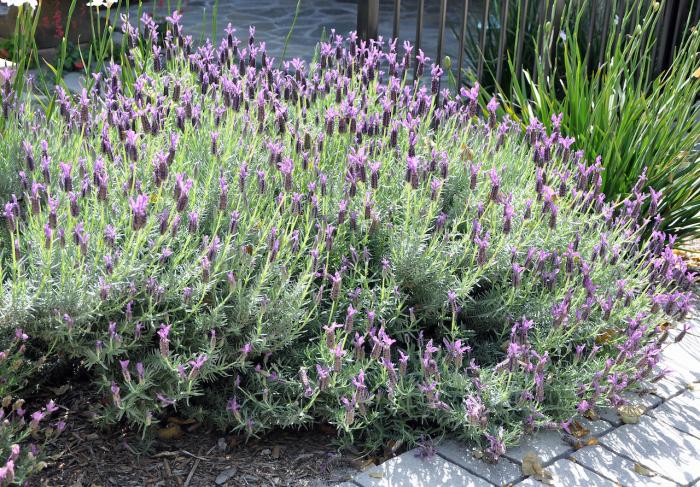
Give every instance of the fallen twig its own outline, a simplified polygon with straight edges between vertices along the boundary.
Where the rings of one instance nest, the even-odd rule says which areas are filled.
[[[200,462],[200,458],[196,457],[195,456],[195,461],[193,466],[188,475],[185,482],[184,487],[188,487],[197,468]]]

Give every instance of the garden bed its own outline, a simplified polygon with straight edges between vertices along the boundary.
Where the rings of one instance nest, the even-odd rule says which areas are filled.
[[[15,92],[9,71],[3,71],[0,199],[5,200],[0,253],[0,323],[4,325],[5,390],[7,464],[1,473],[18,477],[36,472],[40,442],[54,449],[56,475],[60,475],[60,456],[76,447],[94,450],[104,437],[79,422],[75,430],[62,418],[61,392],[29,405],[12,397],[41,378],[77,371],[86,378],[91,418],[108,427],[107,453],[115,438],[133,455],[175,435],[184,443],[192,427],[198,451],[176,449],[154,460],[180,480],[189,462],[208,462],[224,434],[240,438],[241,458],[266,458],[252,441],[282,431],[331,429],[338,451],[383,452],[430,443],[448,432],[479,445],[483,459],[495,462],[526,433],[567,427],[573,415],[592,414],[598,406],[622,406],[626,392],[644,382],[664,378],[655,368],[672,320],[684,320],[693,304],[692,277],[684,260],[673,252],[674,238],[659,231],[660,193],[646,194],[643,176],[626,199],[609,203],[602,192],[602,163],[587,161],[553,116],[550,130],[534,119],[526,128],[497,115],[499,104],[495,98],[481,111],[478,85],[454,95],[438,91],[442,70],[418,52],[418,77],[430,72],[430,86],[408,78],[413,46],[362,44],[352,35],[320,44],[318,62],[273,64],[251,27],[247,39],[237,39],[230,28],[220,44],[195,47],[174,12],[165,35],[147,14],[138,28],[125,19],[122,65],[110,64],[75,97],[57,87],[54,104],[39,111],[29,89]],[[240,475],[268,475],[240,464]],[[199,433],[218,430],[216,444]],[[84,466],[83,452],[65,460]],[[71,412],[82,410],[83,400],[68,405]],[[153,478],[146,467],[141,482]]]

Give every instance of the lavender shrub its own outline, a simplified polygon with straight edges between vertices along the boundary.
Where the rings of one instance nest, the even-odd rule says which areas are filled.
[[[392,438],[411,444],[448,431],[481,443],[488,458],[495,459],[524,432],[561,426],[567,418],[605,404],[621,405],[625,390],[659,378],[656,364],[666,336],[662,324],[672,318],[682,319],[690,308],[692,275],[672,252],[673,238],[657,231],[649,242],[639,239],[642,220],[658,216],[639,214],[647,197],[638,191],[621,203],[606,202],[601,191],[601,161],[588,164],[555,125],[549,134],[536,122],[523,131],[509,119],[497,120],[495,99],[482,119],[477,115],[478,86],[454,97],[406,78],[413,47],[333,35],[312,65],[296,59],[277,68],[253,33],[241,43],[231,28],[219,45],[194,46],[174,14],[163,37],[147,15],[140,29],[123,20],[129,62],[139,76],[130,79],[115,63],[75,99],[57,88],[58,113],[49,120],[30,106],[31,98],[14,99],[9,89],[3,96],[7,151],[22,147],[22,158],[7,159],[16,184],[3,209],[5,240],[0,259],[0,320],[5,330],[25,329],[38,349],[57,350],[87,367],[107,399],[102,416],[109,422],[124,420],[147,432],[173,410],[251,436],[272,428],[329,422],[337,426],[341,440],[376,449]],[[440,69],[419,51],[419,69],[440,76]]]
[[[41,368],[41,361],[32,361],[26,355],[26,345],[29,338],[23,330],[18,329],[9,336],[3,338],[4,345],[0,354],[0,395],[1,399],[0,410],[0,486],[15,485],[24,485],[25,480],[45,467],[42,457],[43,446],[60,434],[66,427],[65,422],[51,417],[60,409],[53,401],[49,401],[45,406],[33,409],[17,395],[27,384],[28,380]]]

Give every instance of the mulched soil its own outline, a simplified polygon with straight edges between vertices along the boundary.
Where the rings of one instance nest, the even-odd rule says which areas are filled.
[[[280,486],[327,487],[349,479],[370,462],[347,453],[340,453],[334,443],[330,429],[273,432],[263,438],[249,441],[210,430],[199,424],[181,420],[180,438],[164,440],[158,438],[145,453],[138,454],[143,447],[137,432],[122,428],[103,429],[95,425],[90,405],[101,401],[84,385],[79,384],[66,390],[67,386],[52,391],[61,393],[56,400],[68,425],[65,431],[47,447],[47,466],[42,473],[30,481],[30,487],[80,487],[137,486],[142,487],[259,486]]]

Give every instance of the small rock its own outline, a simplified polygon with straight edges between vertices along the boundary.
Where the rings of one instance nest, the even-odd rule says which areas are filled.
[[[237,467],[230,467],[219,473],[215,480],[216,485],[223,485],[234,476],[237,472]]]
[[[264,449],[260,451],[261,455],[266,455],[266,456],[271,454],[271,450],[267,448]]]
[[[635,463],[633,469],[635,473],[648,477],[652,477],[656,475],[656,473],[650,470],[642,465],[638,463]]]
[[[641,415],[644,413],[644,407],[640,405],[636,404],[626,404],[618,407],[618,413],[623,423],[628,424],[635,424],[639,423]]]
[[[225,438],[221,437],[220,437],[217,442],[217,450],[220,452],[224,452],[227,450],[228,446]]]
[[[541,460],[534,451],[529,451],[523,456],[521,468],[524,475],[533,477],[538,480],[546,484],[548,480],[552,479],[552,474],[543,468]]]

